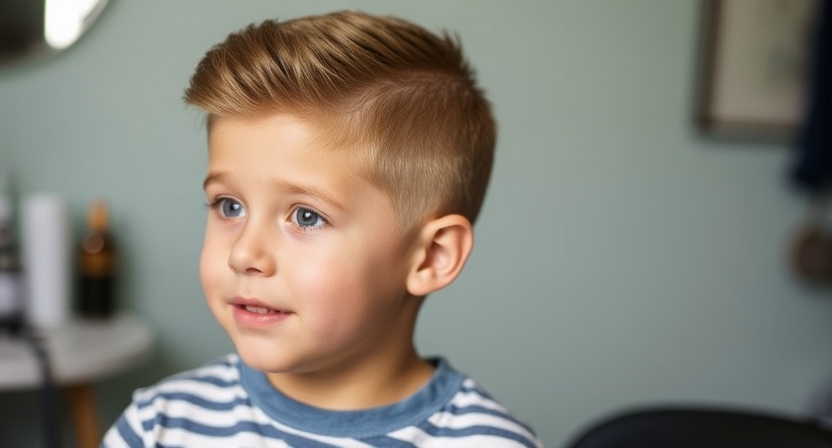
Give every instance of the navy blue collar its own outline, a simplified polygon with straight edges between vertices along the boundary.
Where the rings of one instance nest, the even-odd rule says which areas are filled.
[[[436,370],[428,383],[408,398],[395,404],[356,411],[332,411],[311,406],[297,401],[283,394],[270,383],[263,372],[252,369],[240,360],[239,368],[242,387],[246,390],[253,405],[259,408],[274,420],[297,429],[318,434],[339,437],[364,438],[386,434],[401,428],[418,424],[446,405],[460,388],[465,377],[453,369],[442,357],[426,360],[436,366]]]

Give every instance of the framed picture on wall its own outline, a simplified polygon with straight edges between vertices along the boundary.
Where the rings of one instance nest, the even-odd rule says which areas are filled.
[[[696,119],[699,129],[706,134],[739,137],[788,139],[793,135],[802,118],[804,111],[808,56],[816,2],[823,0],[703,0],[703,12],[699,83],[697,91]]]

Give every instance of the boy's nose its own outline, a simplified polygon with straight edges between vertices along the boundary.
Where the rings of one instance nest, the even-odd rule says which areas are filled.
[[[269,276],[274,274],[276,270],[276,263],[273,253],[274,245],[268,236],[268,232],[264,232],[263,229],[258,229],[256,225],[247,225],[233,245],[229,254],[228,265],[234,273],[245,275],[254,275]]]

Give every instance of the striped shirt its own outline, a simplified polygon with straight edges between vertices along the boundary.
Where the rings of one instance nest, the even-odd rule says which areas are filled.
[[[287,397],[273,387],[262,372],[251,369],[233,353],[200,368],[173,376],[147,388],[135,391],[132,402],[106,434],[101,446],[109,448],[132,447],[376,447],[528,447],[543,447],[531,429],[513,417],[470,378],[456,371],[443,359],[434,360],[437,368],[430,382],[406,400],[392,405],[357,411],[331,411],[309,406]]]

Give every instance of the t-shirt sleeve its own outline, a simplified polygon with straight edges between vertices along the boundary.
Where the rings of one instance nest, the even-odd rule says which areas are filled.
[[[125,410],[108,430],[104,436],[100,448],[139,448],[147,446],[144,442],[142,424],[139,415],[134,394],[134,400]]]

